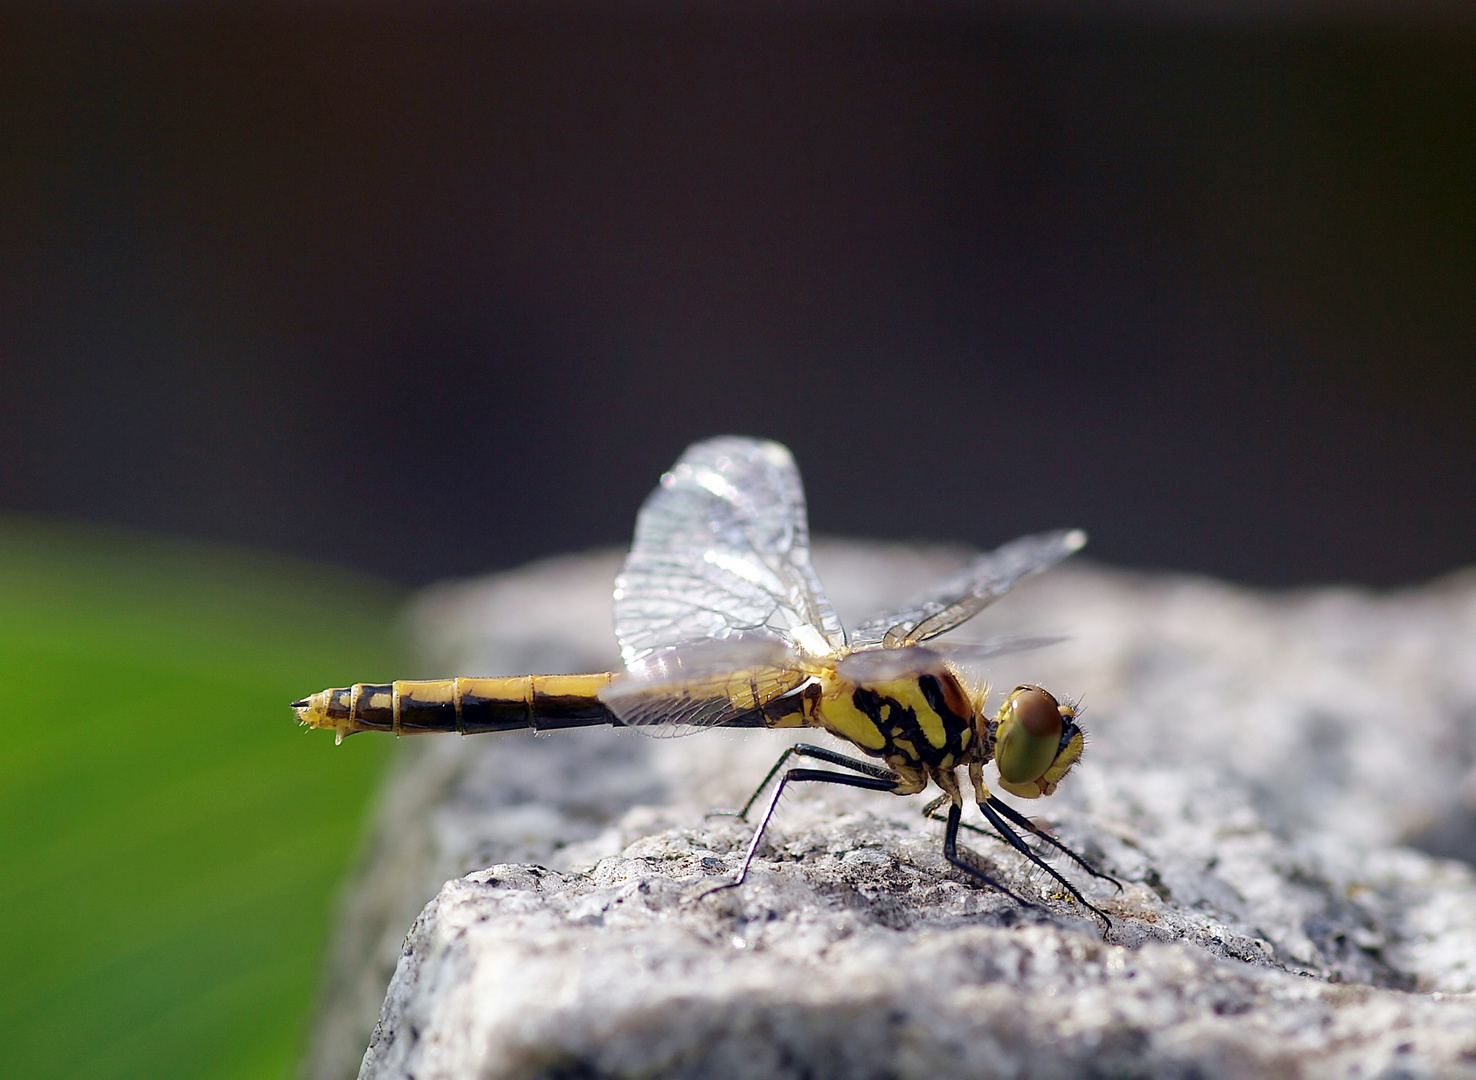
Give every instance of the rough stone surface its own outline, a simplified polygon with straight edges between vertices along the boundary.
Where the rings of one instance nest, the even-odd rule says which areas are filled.
[[[988,674],[1002,690],[1027,680],[1084,699],[1088,757],[1052,800],[1020,805],[1125,881],[1122,893],[1066,871],[1115,921],[1107,936],[1044,877],[993,840],[971,835],[970,846],[997,876],[1050,910],[1042,915],[964,881],[941,860],[941,826],[917,815],[921,801],[826,787],[790,795],[744,888],[694,900],[736,862],[748,830],[704,811],[742,801],[788,740],[774,732],[721,732],[661,741],[615,730],[411,741],[385,794],[364,873],[348,895],[308,1072],[316,1078],[363,1077],[631,1077],[1476,1076],[1476,628],[1476,574],[1455,575],[1424,588],[1383,595],[1344,587],[1271,595],[1196,579],[1066,566],[1026,585],[969,625],[969,634],[1066,632],[1068,643],[996,661]],[[432,672],[487,673],[597,669],[615,663],[607,600],[618,557],[590,555],[425,594],[412,619]],[[815,554],[822,575],[847,622],[900,598],[958,561],[960,552],[832,543]]]

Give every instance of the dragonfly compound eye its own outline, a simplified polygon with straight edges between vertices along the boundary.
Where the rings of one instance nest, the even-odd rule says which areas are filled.
[[[1053,764],[1060,748],[1063,723],[1059,705],[1053,696],[1038,687],[1021,686],[1012,693],[999,712],[995,749],[995,759],[1002,780],[1012,785],[1028,784],[1041,778]]]

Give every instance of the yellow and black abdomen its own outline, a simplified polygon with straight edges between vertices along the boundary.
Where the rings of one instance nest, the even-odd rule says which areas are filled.
[[[467,734],[526,729],[538,731],[621,723],[597,695],[614,677],[609,673],[592,674],[475,678],[366,684],[325,690],[293,704],[302,725],[335,730],[338,740],[361,731],[380,731],[403,735],[440,732]]]

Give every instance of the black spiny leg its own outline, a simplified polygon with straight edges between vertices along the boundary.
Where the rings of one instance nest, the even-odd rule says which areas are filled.
[[[959,856],[957,850],[957,836],[961,822],[961,807],[957,804],[950,804],[944,841],[944,856],[946,861],[971,877],[1005,894],[1022,906],[1041,911],[1045,910],[1038,905],[1024,899],[1000,882]]]
[[[949,804],[951,798],[946,793],[939,796],[924,806],[921,812],[925,818],[935,821],[946,821],[947,815],[940,812],[945,805]],[[981,827],[968,822],[961,822],[960,829],[969,831],[997,842],[1005,843],[1001,836],[992,830]]]
[[[868,772],[875,770],[886,774],[882,776],[868,775],[864,776],[850,775],[822,770],[802,768],[791,769],[783,774],[753,835],[736,879],[707,890],[693,899],[698,899],[719,891],[740,886],[744,880],[785,788],[789,782],[825,782],[877,791],[893,791],[900,778],[888,770],[862,762],[854,762],[830,751],[815,747],[799,744],[786,751],[779,764],[794,752],[819,757],[852,767],[864,766]]]
[[[990,805],[1019,828],[1029,832],[1067,856],[1093,877],[1110,882],[1121,892],[1123,886],[1116,878],[1099,870],[1084,858],[1026,817],[994,796],[990,796],[988,800]],[[943,821],[945,817],[937,812],[950,800],[944,794],[922,808],[923,815],[931,820]],[[963,821],[961,828],[996,840],[1008,843],[1000,834]],[[1041,853],[1039,849],[1034,849],[1037,855]]]
[[[710,810],[709,816],[735,816],[744,820],[762,792],[779,772],[789,758],[796,755],[815,759],[850,769],[868,776],[887,780],[894,785],[900,778],[894,772],[876,764],[847,756],[826,748],[807,743],[798,743],[786,748],[742,808],[736,811]],[[891,790],[888,788],[878,788],[878,790]]]
[[[950,803],[950,796],[945,793],[940,795],[925,805],[921,811],[922,815],[929,820],[938,821],[946,821],[947,815],[939,812],[946,805]],[[961,822],[960,828],[981,835],[998,842],[1002,839],[994,832],[966,822]]]
[[[1079,890],[1039,856],[1004,820],[988,802],[979,802],[979,807],[989,822],[1009,844],[1022,854],[1031,862],[1045,871],[1060,884],[1081,904],[1103,921],[1105,930],[1111,931],[1111,920],[1104,912],[1086,900]],[[954,812],[950,811],[950,823]]]
[[[1120,892],[1123,887],[1117,879],[1097,869],[1074,851],[1014,809],[991,795],[988,800],[990,806],[1018,827],[1030,832],[1066,855],[1092,876],[1112,883]]]

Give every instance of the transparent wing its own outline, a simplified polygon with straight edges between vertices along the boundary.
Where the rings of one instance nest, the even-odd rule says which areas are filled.
[[[1019,538],[973,560],[968,566],[945,579],[901,610],[870,618],[851,633],[852,648],[897,648],[922,642],[963,624],[1022,580],[1046,569],[1080,549],[1087,540],[1082,530],[1061,530]]]
[[[908,646],[865,650],[850,653],[837,664],[837,673],[850,682],[862,684],[891,681],[934,668],[944,659],[963,665],[973,665],[998,656],[1040,648],[1066,640],[1060,636],[1001,636],[978,642],[935,642],[925,646]]]
[[[941,653],[925,647],[907,647],[891,650],[872,650],[850,653],[837,664],[837,673],[851,683],[864,684],[888,682],[941,667]]]
[[[638,514],[633,547],[616,582],[614,611],[616,635],[627,667],[656,650],[706,638],[725,638],[738,634],[769,638],[814,656],[831,656],[844,645],[844,633],[810,563],[808,527],[801,479],[789,450],[775,442],[739,437],[720,437],[693,444],[661,480]]]
[[[786,645],[770,638],[747,636],[724,639],[711,639],[647,653],[601,691],[600,698],[625,724],[646,734],[660,736],[682,735],[743,720],[759,725],[763,720],[753,714],[769,702],[801,685],[809,676],[797,654]]]
[[[930,642],[928,649],[955,663],[962,665],[973,665],[1000,656],[1043,648],[1069,640],[1065,635],[1040,635],[1036,636],[999,636],[976,642]],[[875,654],[884,655],[893,650],[874,650]]]

